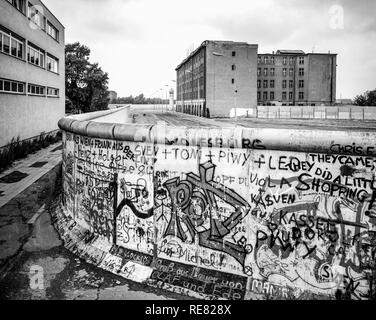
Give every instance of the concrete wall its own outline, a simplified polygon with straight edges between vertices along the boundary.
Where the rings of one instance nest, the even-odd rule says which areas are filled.
[[[356,299],[368,299],[375,264],[376,186],[374,181],[376,157],[375,134],[364,132],[348,132],[235,128],[211,129],[170,128],[166,126],[142,126],[101,123],[96,112],[94,123],[88,118],[68,117],[59,122],[63,135],[63,194],[62,210],[56,220],[66,247],[95,265],[130,279],[186,295],[209,299],[333,299],[341,294]]]
[[[209,42],[206,49],[206,105],[210,112],[210,116],[217,117],[229,117],[230,109],[235,107],[240,108],[251,108],[257,106],[257,55],[258,45],[239,45],[234,46],[223,44],[218,44],[214,42]],[[236,56],[232,57],[232,51],[236,51]],[[237,70],[231,70],[234,63]],[[214,52],[223,56],[217,56],[213,55]],[[235,83],[232,85],[232,79],[235,79]]]
[[[305,92],[305,98],[309,103],[313,103],[320,106],[321,104],[328,105],[334,104],[336,99],[336,70],[337,60],[336,55],[320,54],[309,54],[307,57],[307,66],[305,66],[306,71]],[[299,101],[297,96],[295,101]],[[296,87],[298,84],[297,80]]]
[[[306,119],[337,119],[372,120],[376,120],[376,107],[347,106],[271,106],[258,106],[254,112],[249,112],[249,117],[270,118]]]
[[[0,52],[0,78],[14,80],[26,83],[26,93],[28,83],[49,87],[58,88],[60,92],[58,98],[45,96],[43,97],[24,94],[0,93],[0,147],[9,143],[12,138],[19,136],[21,140],[36,136],[43,132],[47,132],[59,129],[57,125],[60,118],[64,116],[65,112],[65,55],[64,51],[65,45],[64,28],[61,24],[47,8],[38,0],[30,1],[35,5],[42,9],[45,16],[55,27],[59,29],[59,42],[50,37],[46,32],[38,28],[24,15],[6,1],[0,0],[0,25],[15,33],[19,36],[39,47],[59,59],[59,74],[47,71],[47,70],[28,63],[26,52],[26,43],[24,43],[24,59],[22,60],[5,54]]]

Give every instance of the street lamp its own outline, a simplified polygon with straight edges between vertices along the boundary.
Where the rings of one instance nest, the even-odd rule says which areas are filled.
[[[174,92],[173,98],[172,112],[173,111],[177,112],[176,111],[175,102],[175,94]],[[175,87],[177,82],[176,80],[175,80],[170,80],[175,83]],[[177,93],[177,89],[176,86],[174,91],[176,90],[176,95]]]
[[[168,93],[169,89],[168,91],[169,85],[167,84],[164,86],[166,87],[165,92],[166,90],[165,94],[166,92],[166,107],[165,111],[169,110],[168,109]]]
[[[156,90],[153,94],[152,92],[151,96],[153,98],[155,98],[156,94],[160,92],[161,89]],[[154,106],[154,110],[156,110],[156,106],[157,105],[153,104]]]

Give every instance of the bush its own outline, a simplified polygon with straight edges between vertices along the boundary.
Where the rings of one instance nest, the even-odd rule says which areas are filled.
[[[60,131],[56,134],[49,134],[41,133],[39,137],[31,139],[20,141],[19,137],[16,139],[13,138],[9,144],[5,147],[0,150],[0,172],[2,172],[16,160],[24,158],[29,154],[34,153],[55,143],[61,140],[62,136]]]

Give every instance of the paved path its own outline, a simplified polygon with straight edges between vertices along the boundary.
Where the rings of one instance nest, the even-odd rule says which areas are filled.
[[[0,174],[0,208],[7,204],[11,200],[56,166],[62,161],[62,149],[61,142],[59,142],[30,155],[27,158],[16,161],[10,168]]]

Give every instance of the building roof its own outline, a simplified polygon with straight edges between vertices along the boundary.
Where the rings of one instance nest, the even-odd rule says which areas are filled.
[[[277,50],[275,53],[273,50],[273,53],[258,53],[258,55],[338,55],[335,53],[330,53],[332,52],[324,53],[306,53],[302,50]]]
[[[177,70],[186,62],[193,56],[202,48],[207,46],[209,43],[224,44],[231,44],[244,45],[255,46],[255,44],[250,44],[246,42],[225,41],[223,41],[225,40],[207,40],[203,41],[199,47],[198,47],[185,58],[175,69],[176,70]]]
[[[277,52],[275,53],[280,54],[304,54],[306,53],[302,50],[277,50]]]

